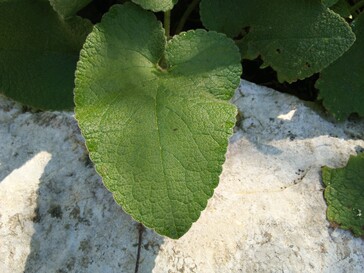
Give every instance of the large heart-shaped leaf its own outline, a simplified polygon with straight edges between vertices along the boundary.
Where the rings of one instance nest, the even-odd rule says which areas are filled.
[[[363,63],[364,57],[364,14],[361,14],[354,23],[354,29],[357,39],[352,47],[339,59],[327,68],[323,70],[318,81],[317,81],[316,86],[320,91],[319,98],[324,100],[323,101],[324,106],[339,120],[345,119],[351,113],[355,112],[364,117],[364,67]]]
[[[73,16],[80,10],[83,8],[93,0],[49,0],[55,11],[56,11],[65,18]]]
[[[291,82],[308,77],[315,73],[320,71],[338,58],[353,44],[355,37],[350,27],[343,18],[326,7],[318,0],[293,0],[259,0],[255,1],[245,0],[202,0],[200,7],[201,17],[204,24],[209,30],[223,31],[232,37],[237,36],[244,28],[249,27],[248,32],[240,42],[243,58],[254,59],[260,55],[264,62],[263,66],[270,66],[277,71],[278,80]]]
[[[43,109],[71,109],[73,105],[74,74],[80,50],[87,35],[91,31],[92,25],[87,21],[77,17],[66,21],[62,20],[57,13],[53,10],[48,1],[36,0],[0,0],[0,92],[24,104]]]
[[[166,11],[171,10],[178,0],[131,0],[135,3],[138,4],[144,8],[145,9],[155,11],[153,12]]]
[[[240,58],[238,50],[232,41],[222,34],[200,30],[182,33],[166,43],[166,39],[162,27],[153,14],[131,3],[114,6],[88,37],[82,51],[76,74],[75,103],[76,116],[83,134],[92,159],[107,188],[112,192],[116,201],[137,220],[161,234],[174,238],[182,236],[198,218],[217,185],[223,162],[228,140],[234,126],[236,110],[228,101],[238,84],[241,72]]]
[[[351,156],[346,167],[334,169],[327,167],[323,167],[322,172],[323,181],[326,187],[324,195],[328,205],[327,214],[328,220],[344,229],[352,230],[356,236],[364,236],[364,153],[357,156]]]

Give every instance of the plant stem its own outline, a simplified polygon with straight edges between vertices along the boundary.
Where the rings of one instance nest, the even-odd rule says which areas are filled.
[[[356,3],[356,4],[351,7],[350,12],[352,14],[354,13],[359,9],[363,7],[364,7],[364,0],[362,0]]]
[[[176,34],[180,33],[182,30],[188,18],[192,12],[198,4],[201,1],[199,0],[193,0],[188,6],[181,18],[176,28]]]
[[[164,21],[165,35],[167,38],[168,40],[170,37],[170,24],[171,10],[169,10],[164,13]]]
[[[136,260],[135,269],[134,273],[138,273],[139,271],[139,266],[140,256],[142,241],[142,236],[145,229],[143,225],[140,222],[138,225],[139,238],[138,241],[138,245],[137,256]]]

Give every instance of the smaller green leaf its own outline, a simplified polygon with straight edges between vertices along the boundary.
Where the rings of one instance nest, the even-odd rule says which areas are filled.
[[[271,66],[277,73],[279,81],[293,82],[299,79],[303,79],[321,71],[348,50],[355,40],[355,36],[347,22],[340,16],[326,7],[318,0],[292,0],[258,0],[254,1],[244,0],[202,0],[200,7],[200,12],[203,23],[208,29],[223,32],[231,37],[244,36],[238,43],[243,58],[252,59],[261,56],[265,66]]]
[[[93,0],[49,0],[51,4],[55,11],[57,11],[62,17],[67,18],[73,16],[80,10],[83,8]]]
[[[363,63],[364,57],[364,14],[361,14],[354,23],[353,29],[357,38],[353,46],[339,59],[327,68],[323,70],[318,81],[317,81],[316,86],[319,90],[319,99],[323,99],[323,105],[339,120],[345,119],[352,113],[357,113],[361,116],[364,116],[364,67]]]
[[[252,25],[249,33],[243,39],[248,48],[247,56],[255,57],[260,55],[265,63],[277,71],[278,81],[294,82],[298,79],[303,79],[319,72],[341,56],[344,52],[348,50],[355,40],[355,36],[350,27],[341,16],[326,8],[318,1],[309,2],[305,1],[277,0],[267,6],[270,10],[264,9],[264,16],[259,17],[256,22]]]
[[[357,156],[351,156],[346,167],[334,169],[327,167],[323,167],[322,171],[323,181],[326,187],[324,194],[324,196],[328,205],[327,213],[327,217],[330,222],[337,224],[343,229],[352,230],[355,236],[364,236],[364,153]]]
[[[239,35],[243,28],[250,25],[252,20],[251,16],[254,16],[256,7],[257,6],[256,1],[224,0],[202,0],[200,4],[200,12],[201,20],[203,24],[207,29],[216,31],[224,33],[228,36],[233,38]]]
[[[171,10],[178,0],[131,0],[135,3],[139,5],[145,9],[148,10],[155,11],[153,12],[166,11]]]
[[[58,110],[63,109],[72,109],[73,102],[74,75],[80,51],[87,35],[92,30],[92,25],[89,21],[76,17],[64,21],[52,8],[48,1],[40,0],[0,0],[0,91],[7,96],[20,102],[37,108]]]

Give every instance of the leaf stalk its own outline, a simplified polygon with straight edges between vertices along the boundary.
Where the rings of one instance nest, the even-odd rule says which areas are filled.
[[[145,230],[144,226],[140,223],[138,225],[138,234],[139,232],[138,241],[138,245],[137,256],[136,260],[135,269],[134,273],[139,273],[140,254],[141,252],[142,239],[143,233]]]
[[[168,40],[170,37],[170,26],[171,14],[171,10],[169,10],[164,13],[164,23],[165,35],[167,38]]]
[[[184,13],[183,14],[176,28],[176,29],[175,33],[178,34],[180,33],[185,25],[186,22],[188,18],[200,1],[201,0],[193,0],[188,6]]]

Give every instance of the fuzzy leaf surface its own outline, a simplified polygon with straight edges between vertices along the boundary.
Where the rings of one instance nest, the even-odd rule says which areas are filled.
[[[324,105],[338,120],[342,120],[348,117],[350,114],[355,112],[364,117],[364,67],[363,63],[364,57],[364,14],[361,14],[354,23],[354,27],[353,28],[357,38],[353,46],[339,59],[327,68],[323,70],[318,81],[317,81],[316,86],[319,90],[319,99],[322,99]]]
[[[239,83],[241,71],[239,51],[232,41],[222,34],[198,30],[180,34],[167,42],[162,27],[153,14],[131,3],[114,6],[89,36],[82,51],[76,74],[75,103],[76,117],[78,121],[92,160],[106,187],[112,192],[117,203],[136,220],[164,235],[177,239],[184,234],[198,218],[218,183],[229,137],[235,122],[236,109],[227,101],[232,95]]]
[[[62,17],[67,18],[73,16],[80,10],[90,3],[93,0],[49,0],[55,11],[57,11]]]
[[[76,17],[70,20],[65,21],[53,10],[48,1],[18,0],[0,0],[0,92],[24,104],[43,109],[72,109],[73,103],[74,74],[80,50],[87,35],[91,30],[92,26],[89,22]]]
[[[153,12],[166,11],[171,10],[173,7],[178,1],[179,0],[131,0],[135,3],[139,5],[145,9],[155,11]]]
[[[278,0],[274,1],[264,0],[253,1],[243,0],[202,0],[200,7],[202,20],[205,26],[211,30],[223,31],[230,36],[233,37],[239,34],[239,23],[241,32],[244,28],[249,27],[248,32],[240,42],[241,51],[244,58],[253,59],[260,55],[264,62],[263,67],[270,66],[277,71],[279,81],[293,82],[310,76],[315,73],[320,71],[341,56],[353,44],[355,37],[350,27],[342,17],[327,8],[318,0],[309,1],[303,0],[292,1],[288,0]],[[219,6],[218,15],[214,9]]]
[[[351,156],[346,166],[342,168],[332,169],[328,167],[323,167],[322,171],[323,181],[326,187],[324,194],[324,196],[328,205],[327,213],[327,217],[330,222],[337,224],[343,229],[351,230],[357,236],[364,236],[364,153],[357,156]]]

